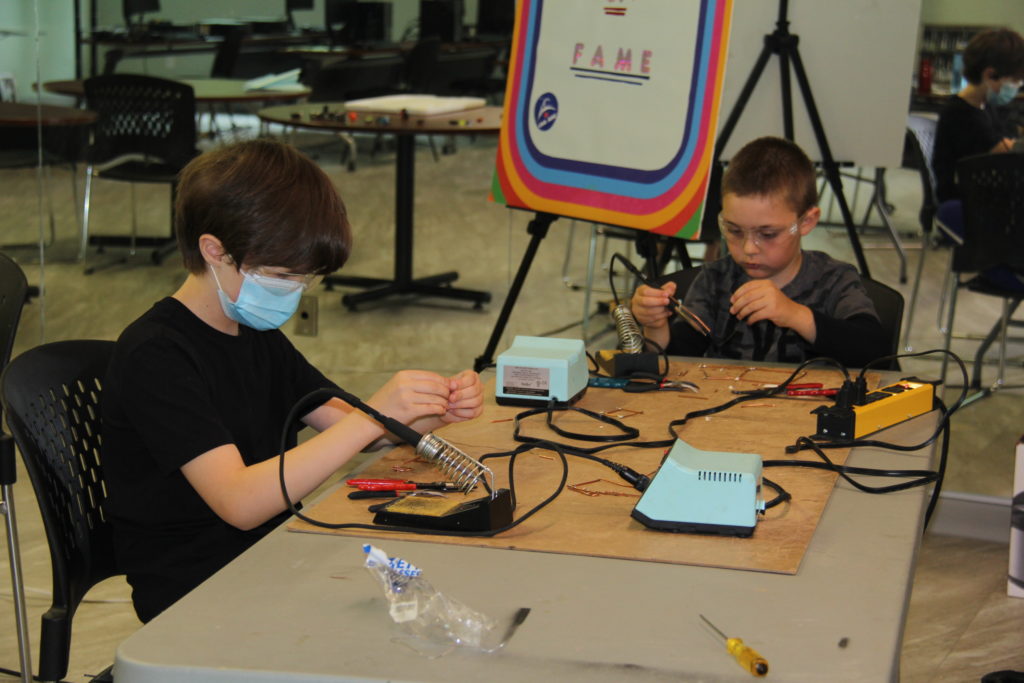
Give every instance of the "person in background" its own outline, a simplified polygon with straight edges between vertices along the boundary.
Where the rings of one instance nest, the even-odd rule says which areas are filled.
[[[1015,31],[1003,28],[980,32],[971,39],[963,54],[963,74],[967,84],[960,92],[950,98],[941,110],[935,136],[932,163],[936,178],[936,193],[939,203],[960,198],[955,177],[956,163],[965,157],[988,153],[1010,152],[1020,134],[1004,115],[1005,107],[1014,100],[1024,80],[1024,39]]]

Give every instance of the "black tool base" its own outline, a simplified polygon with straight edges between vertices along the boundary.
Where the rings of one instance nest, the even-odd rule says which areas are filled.
[[[483,304],[492,300],[489,292],[455,288],[449,285],[458,278],[458,272],[450,271],[441,274],[415,279],[405,282],[370,278],[334,276],[324,281],[330,287],[336,284],[371,288],[363,292],[345,294],[342,298],[342,303],[348,310],[355,311],[359,305],[398,295],[412,295],[454,299],[474,302],[474,309],[481,309]]]

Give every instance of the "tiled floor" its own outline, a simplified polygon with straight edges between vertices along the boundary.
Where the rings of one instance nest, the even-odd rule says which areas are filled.
[[[528,239],[525,227],[530,216],[486,202],[495,151],[493,139],[477,139],[435,163],[424,145],[418,151],[415,247],[416,274],[457,269],[461,286],[492,291],[495,300],[482,312],[462,304],[433,301],[394,302],[351,313],[339,306],[340,291],[318,291],[319,331],[316,337],[291,336],[298,347],[326,374],[355,394],[368,395],[398,368],[423,367],[449,373],[470,366],[482,352]],[[1005,597],[1006,544],[926,535],[915,576],[903,652],[903,681],[970,681],[994,669],[1024,669],[1024,602]],[[14,354],[42,341],[86,337],[112,339],[154,300],[173,291],[182,276],[174,258],[163,266],[114,267],[85,277],[80,264],[25,265],[31,283],[44,285],[47,296],[25,308]],[[1005,498],[1010,495],[1012,449],[1021,432],[1021,391],[1004,390],[965,409],[955,417],[947,490]],[[320,149],[320,158],[346,199],[355,231],[355,250],[346,273],[383,277],[391,272],[392,258],[393,155],[362,156],[357,173],[346,173],[337,163],[336,147]],[[567,244],[567,219],[558,220],[543,243],[498,351],[507,346],[513,334],[541,334],[580,321],[584,293],[566,286],[561,272]],[[138,626],[129,606],[124,581],[113,580],[97,588],[77,616],[70,679],[77,682],[111,662],[116,644]],[[45,539],[24,474],[16,490],[22,547],[35,643],[38,617],[48,604],[49,567]],[[4,171],[0,199],[0,241],[7,243],[37,239],[38,228],[35,173]],[[918,351],[941,345],[935,321],[946,251],[930,251],[911,342]],[[899,231],[917,235],[918,179],[912,171],[890,171],[890,199]],[[106,184],[95,189],[94,232],[125,231],[128,195],[122,186]],[[864,236],[872,276],[909,294],[909,286],[898,283],[897,258],[885,239],[870,231]],[[998,313],[998,303],[965,294],[958,305],[957,332],[985,333]],[[55,168],[52,179],[59,242],[73,242],[76,234],[66,171]],[[139,193],[143,232],[156,233],[166,229],[167,194],[159,188]],[[10,596],[0,597],[0,666],[16,669],[17,661]],[[850,260],[850,249],[843,229],[822,227],[814,232],[808,245]],[[569,280],[583,281],[588,229],[576,229]],[[1024,345],[1010,344],[1010,383],[1024,381]],[[934,359],[906,361],[907,374],[935,377],[939,364]],[[977,342],[957,340],[954,349],[971,357]],[[911,277],[920,251],[910,251]],[[626,242],[611,240],[611,249],[628,249]],[[985,366],[986,383],[994,379],[994,368]],[[910,235],[904,242],[915,248],[920,238]],[[591,333],[604,327],[602,320],[590,324]],[[605,272],[599,271],[599,288],[605,289]],[[595,347],[610,345],[609,336],[594,343]],[[579,335],[579,328],[569,328],[563,335]]]

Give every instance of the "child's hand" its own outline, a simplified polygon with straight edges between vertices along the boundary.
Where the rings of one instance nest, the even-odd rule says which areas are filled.
[[[634,317],[643,328],[644,336],[664,348],[668,346],[671,336],[667,322],[672,313],[668,307],[670,303],[670,297],[675,295],[676,283],[668,282],[659,289],[641,285],[635,292],[630,304]]]
[[[790,299],[769,279],[756,279],[742,285],[732,294],[730,313],[750,325],[763,320],[769,320],[781,327],[792,327],[791,321],[797,315],[798,309],[803,307]]]
[[[482,413],[483,397],[482,385],[478,374],[471,370],[466,370],[447,379],[450,389],[447,411],[441,417],[442,422],[449,423],[467,420],[477,417]]]
[[[630,307],[637,322],[643,327],[657,329],[665,326],[672,312],[669,308],[671,296],[674,296],[676,289],[676,283],[668,282],[659,289],[643,285],[637,288],[630,302]]]
[[[730,313],[750,325],[763,320],[768,320],[780,327],[792,329],[809,342],[814,343],[816,336],[816,328],[812,312],[809,308],[790,299],[769,279],[757,279],[748,282],[736,289],[731,298]]]
[[[406,424],[423,417],[444,415],[448,409],[451,392],[448,379],[430,371],[406,370],[397,373],[366,402],[385,415],[392,417]]]

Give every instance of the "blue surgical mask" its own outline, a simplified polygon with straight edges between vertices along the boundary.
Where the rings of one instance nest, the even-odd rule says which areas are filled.
[[[261,331],[279,328],[294,314],[298,307],[304,289],[303,282],[258,276],[242,270],[243,282],[236,300],[232,302],[221,287],[215,270],[211,267],[218,289],[218,294],[221,306],[226,316],[243,325]]]
[[[987,91],[987,99],[988,103],[997,106],[1004,106],[1010,104],[1016,96],[1021,86],[1020,82],[1007,81],[1002,84],[997,92]]]

